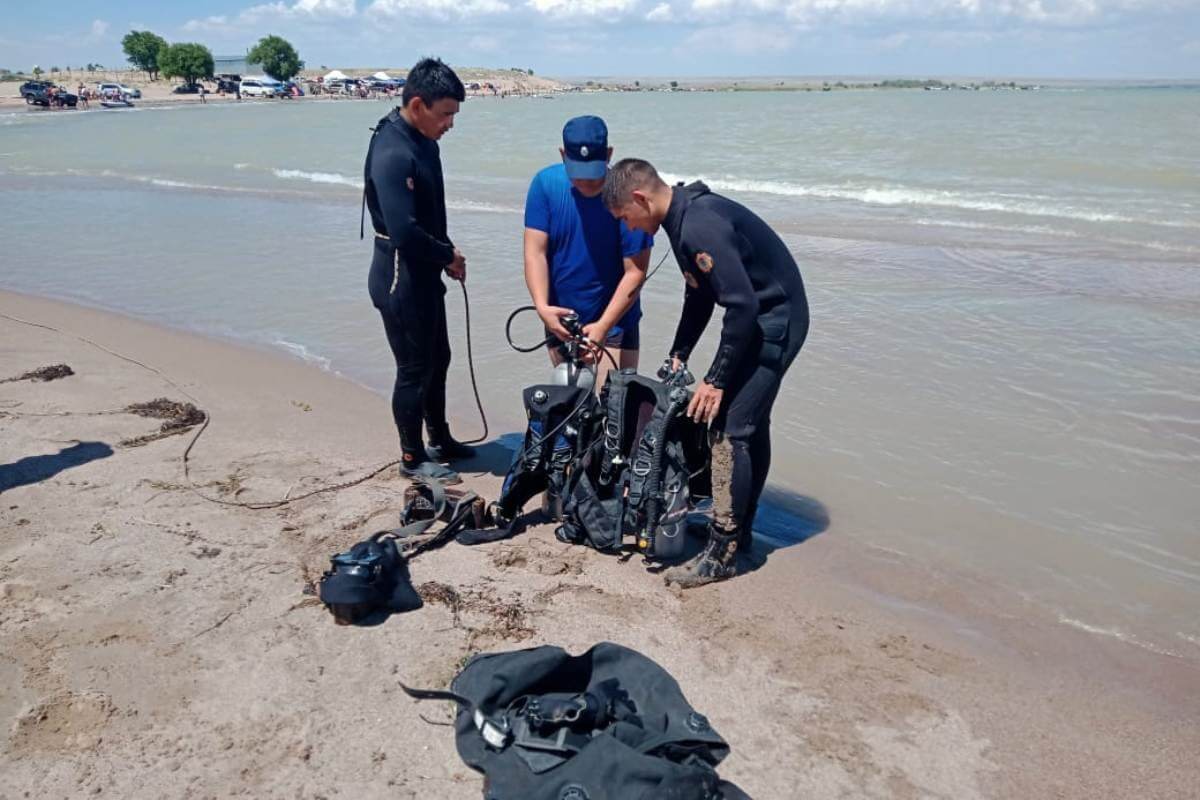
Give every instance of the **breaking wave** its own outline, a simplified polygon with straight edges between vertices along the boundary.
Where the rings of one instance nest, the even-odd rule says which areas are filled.
[[[279,178],[289,180],[299,180],[322,184],[347,185],[358,189],[362,188],[362,180],[337,173],[317,172],[310,172],[293,169],[272,169],[272,173]]]
[[[1134,635],[1115,628],[1108,628],[1092,625],[1060,614],[1058,619],[1059,623],[1095,635],[1112,638],[1157,654],[1177,658],[1184,658],[1180,653],[1164,648],[1138,638]]]
[[[1052,198],[1028,195],[988,194],[974,194],[950,190],[926,189],[898,186],[827,185],[823,184],[805,185],[780,181],[747,179],[732,177],[715,178],[696,176],[717,191],[743,192],[783,196],[855,201],[871,205],[934,207],[973,211],[995,212],[1038,217],[1051,217],[1098,223],[1135,223],[1176,227],[1200,227],[1189,223],[1166,220],[1140,219],[1121,214],[1055,203]],[[663,178],[670,183],[688,179],[664,173]]]

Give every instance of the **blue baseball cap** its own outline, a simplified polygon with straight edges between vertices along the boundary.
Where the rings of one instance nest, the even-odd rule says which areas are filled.
[[[563,130],[563,146],[565,153],[564,163],[568,177],[573,180],[591,180],[604,178],[606,174],[608,157],[607,127],[601,118],[594,116],[579,116],[568,121]]]

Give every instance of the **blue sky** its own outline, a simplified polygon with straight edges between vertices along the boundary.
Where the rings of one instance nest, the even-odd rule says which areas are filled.
[[[436,54],[457,65],[530,67],[547,75],[713,76],[718,75],[911,75],[1136,78],[1200,78],[1200,0],[280,0],[268,3],[226,0],[187,4],[145,0],[112,3],[65,0],[55,3],[23,4],[6,14],[7,30],[0,33],[0,67],[15,69],[96,62],[111,66],[124,62],[119,39],[131,29],[151,29],[171,41],[200,41],[218,54],[239,54],[270,32],[290,39],[310,66],[403,66],[424,54]]]

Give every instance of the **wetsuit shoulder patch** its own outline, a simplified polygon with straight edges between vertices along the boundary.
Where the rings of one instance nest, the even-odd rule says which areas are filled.
[[[713,268],[713,259],[709,253],[701,251],[695,255],[695,262],[698,269],[703,273],[709,273]]]

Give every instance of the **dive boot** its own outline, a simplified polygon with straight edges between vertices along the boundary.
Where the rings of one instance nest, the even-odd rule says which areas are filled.
[[[430,429],[426,451],[432,459],[443,462],[447,461],[462,460],[473,458],[476,454],[475,448],[457,441],[450,433],[448,427],[443,427],[438,429]]]
[[[460,476],[456,471],[427,458],[410,460],[406,459],[401,463],[400,470],[401,476],[413,479],[420,479],[431,480],[446,485],[455,485],[463,482]]]
[[[751,553],[753,546],[753,531],[749,526],[739,530],[737,537],[737,548],[739,552],[747,555]]]
[[[725,533],[716,527],[710,525],[708,539],[703,549],[697,556],[681,565],[668,569],[663,573],[664,581],[668,584],[674,583],[685,589],[692,588],[734,577],[737,573],[736,557],[740,538],[738,532]]]

